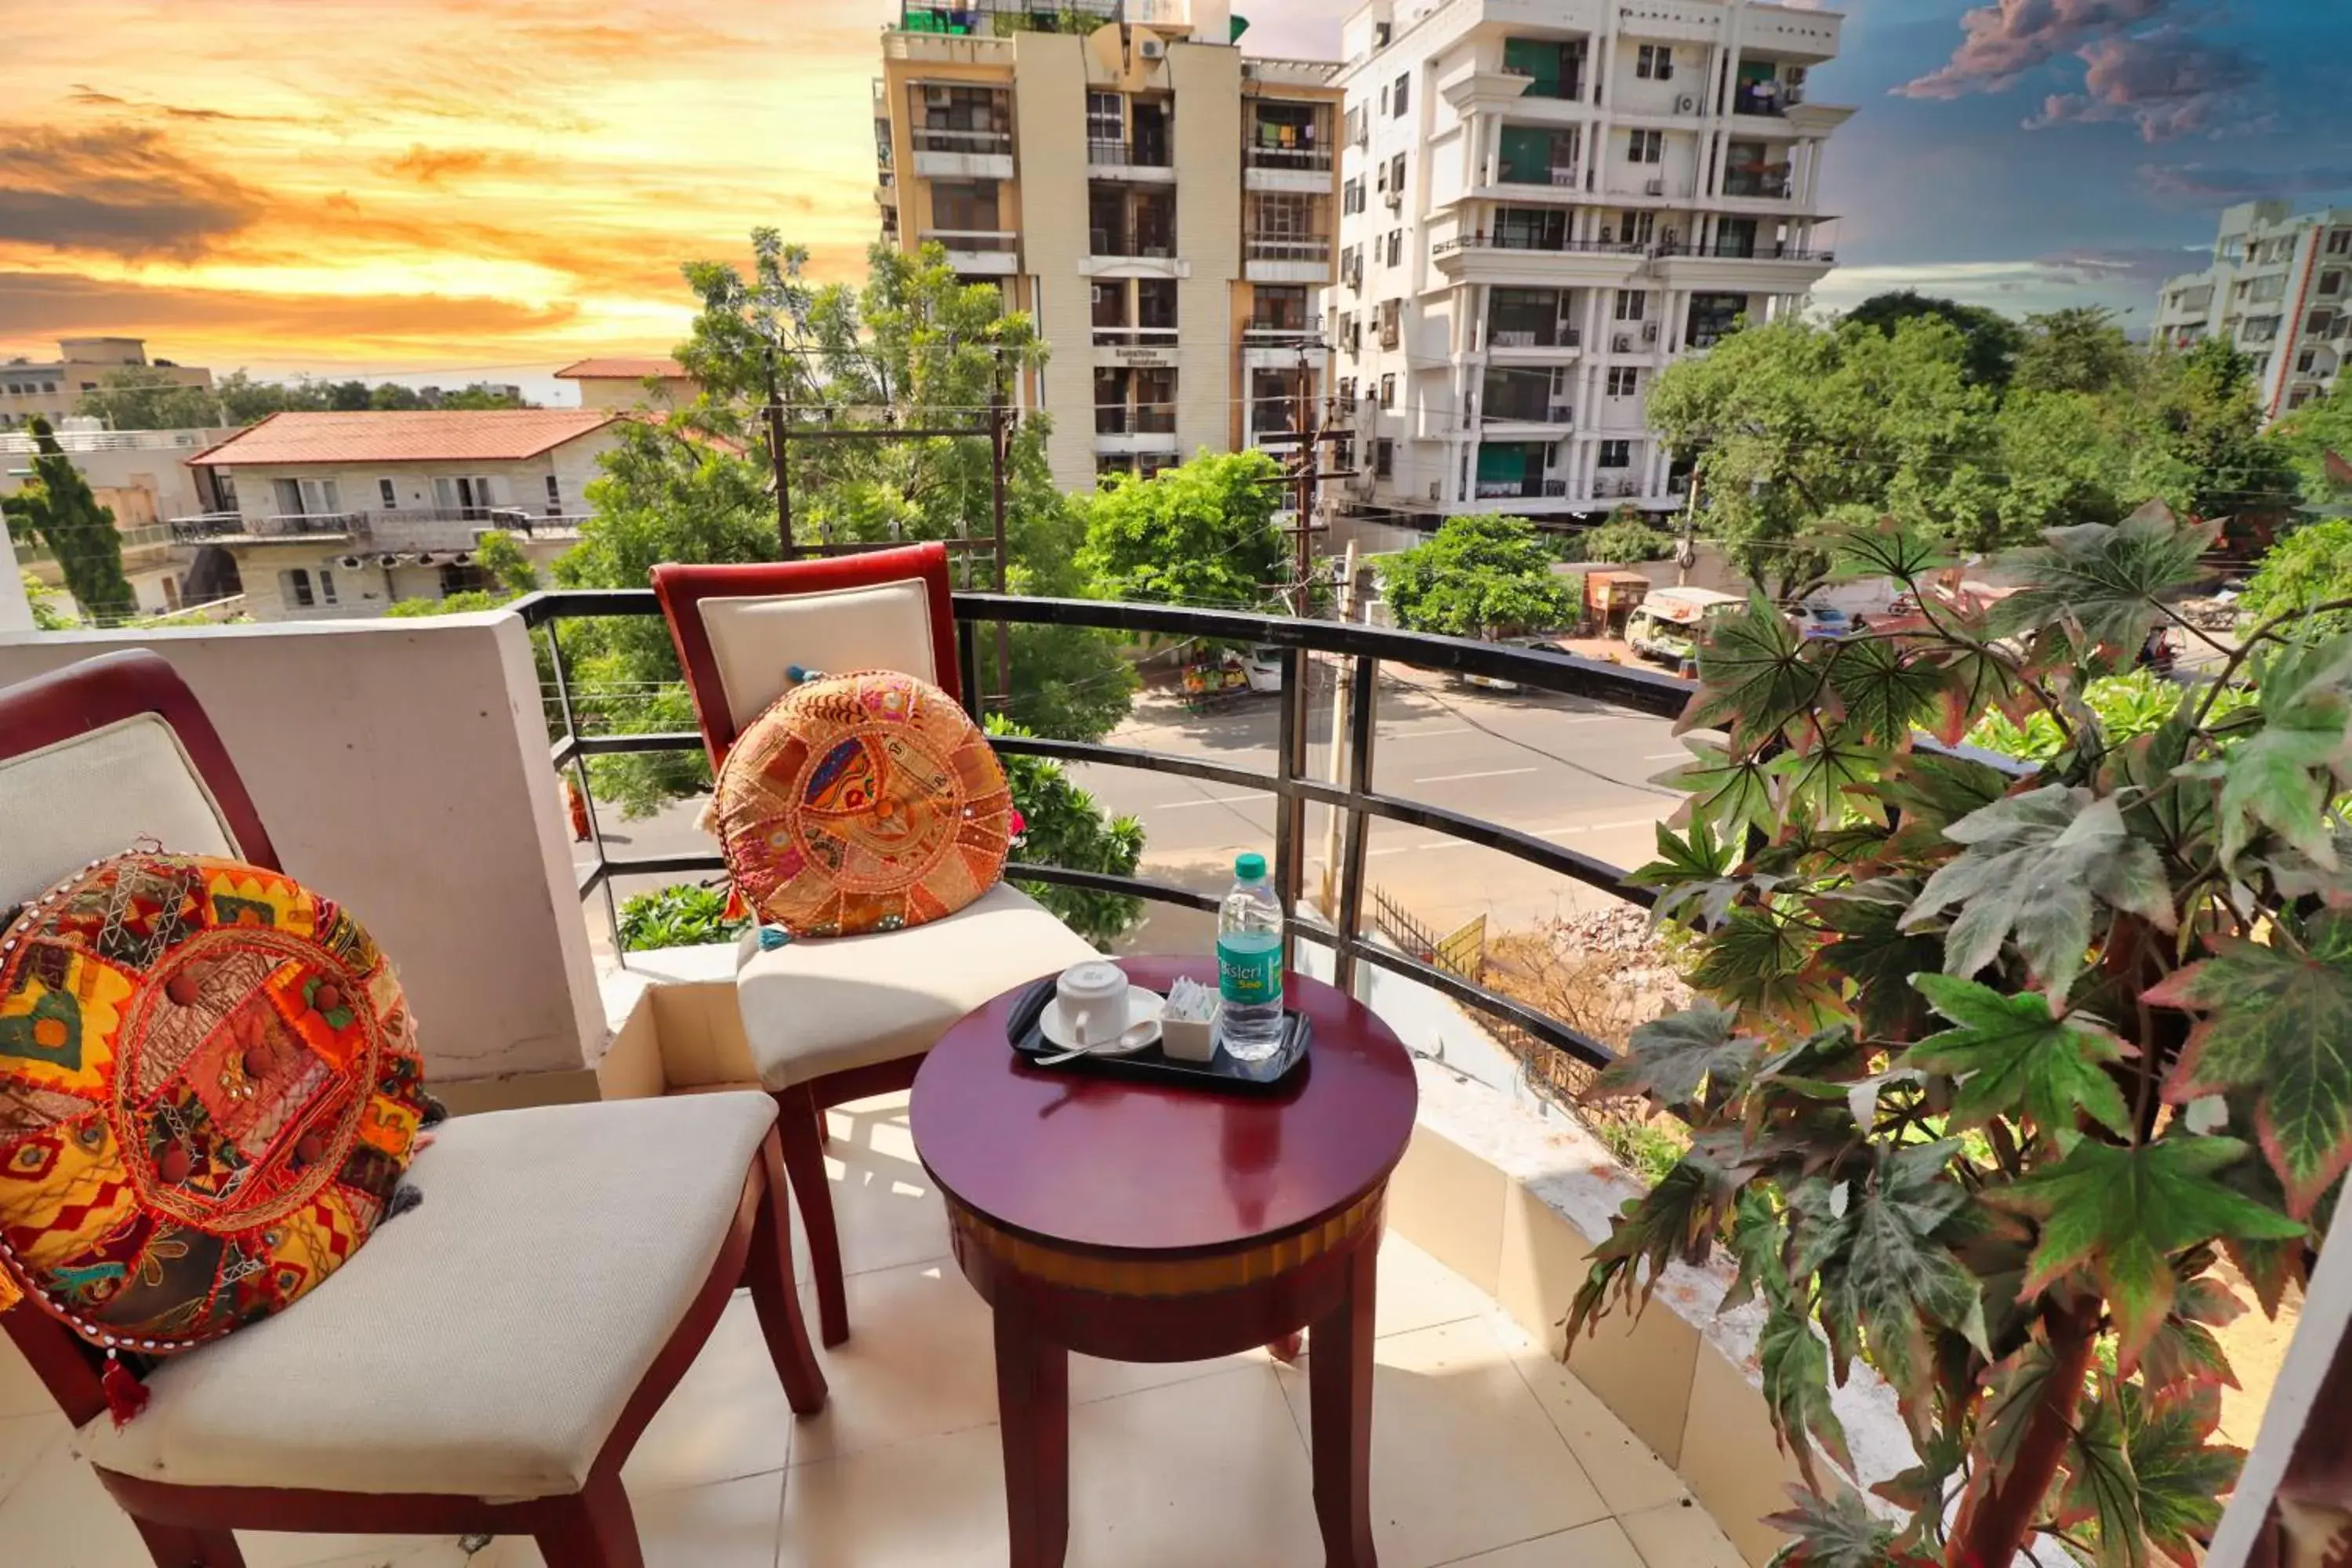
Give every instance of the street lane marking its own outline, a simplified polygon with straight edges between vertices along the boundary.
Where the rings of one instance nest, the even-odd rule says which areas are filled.
[[[1480,732],[1468,726],[1428,731],[1414,731],[1381,737],[1391,742],[1407,741],[1454,737]]]
[[[1687,752],[1678,752],[1672,753],[1656,754],[1643,759],[1649,762],[1696,760],[1695,755]]]
[[[1540,837],[1553,837],[1588,832],[1604,832],[1636,827],[1654,827],[1660,818],[1643,818],[1597,824],[1575,825],[1536,830],[1533,836]]]
[[[1517,768],[1418,778],[1412,782],[1417,784],[1429,784],[1531,774],[1539,771],[1534,767]]]
[[[1166,811],[1205,806],[1248,803],[1265,798],[1262,795],[1253,794],[1214,797],[1196,798],[1149,806],[1142,809],[1151,811]]]

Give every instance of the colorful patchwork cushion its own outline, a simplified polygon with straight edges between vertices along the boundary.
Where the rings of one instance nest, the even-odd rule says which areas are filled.
[[[787,694],[743,732],[727,757],[718,778],[714,818],[738,890],[760,920],[802,936],[835,936],[898,929],[945,917],[973,902],[1001,879],[1013,813],[1005,774],[987,740],[956,701],[930,684],[905,674],[870,671],[814,679]]]
[[[427,1112],[410,1014],[391,967],[351,914],[278,873],[226,860],[135,850],[94,865],[29,905],[0,938],[0,1308],[20,1289],[94,1343],[147,1353],[186,1349],[289,1305],[345,1262],[386,1215]]]

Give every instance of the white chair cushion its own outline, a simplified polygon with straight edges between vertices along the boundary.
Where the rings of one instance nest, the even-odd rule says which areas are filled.
[[[161,1365],[149,1375],[150,1406],[119,1432],[103,1415],[79,1434],[80,1454],[106,1470],[179,1485],[462,1495],[511,1501],[578,1491],[629,1398],[707,1279],[737,1211],[750,1162],[775,1119],[774,1100],[761,1093],[732,1093],[555,1107],[452,1119],[408,1173],[424,1203],[383,1226],[333,1278],[286,1311]]]
[[[27,900],[93,860],[120,854],[144,836],[174,853],[235,857],[241,855],[217,806],[167,721],[146,713],[82,733],[43,749],[0,760],[0,909]]]
[[[931,605],[925,580],[912,579],[862,587],[804,594],[706,598],[699,606],[731,719],[740,731],[784,695],[792,665],[833,675],[874,668],[899,671],[938,683],[939,652],[933,646]]]
[[[976,902],[943,920],[898,931],[840,938],[797,940],[779,949],[754,952],[738,974],[738,1000],[751,1052],[767,1088],[778,1090],[835,1072],[926,1052],[961,1017],[1011,989],[1097,955],[1093,948],[1034,900],[1003,882]]]

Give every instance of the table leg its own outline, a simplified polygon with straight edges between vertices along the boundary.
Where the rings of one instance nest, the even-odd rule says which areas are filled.
[[[1000,1305],[993,1315],[997,1379],[1013,1568],[1060,1568],[1066,1555],[1068,1530],[1068,1426],[1067,1351],[1042,1336],[1017,1306]]]
[[[1377,1233],[1360,1242],[1349,1266],[1348,1292],[1339,1305],[1311,1326],[1308,1363],[1315,1501],[1329,1568],[1375,1568],[1370,1500],[1376,1258],[1379,1239]]]

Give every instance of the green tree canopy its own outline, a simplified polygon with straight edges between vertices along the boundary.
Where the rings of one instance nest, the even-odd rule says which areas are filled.
[[[2297,530],[2266,553],[2241,598],[2244,610],[2264,619],[2293,611],[2307,612],[2325,603],[2352,599],[2352,518],[2334,518]],[[2339,613],[2332,618],[2340,625],[2352,619]]]
[[[2027,317],[2024,341],[2017,354],[2015,385],[2026,391],[2105,393],[2130,384],[2141,360],[2112,311],[2100,307],[2077,307]]]
[[[1274,520],[1282,497],[1280,466],[1262,451],[1219,455],[1205,452],[1148,479],[1115,475],[1096,493],[1076,502],[1085,534],[1076,564],[1110,597],[1218,608],[1258,608],[1277,601],[1277,583],[1287,575],[1285,541]]]
[[[1608,522],[1585,533],[1580,542],[1580,557],[1587,562],[1633,564],[1665,559],[1674,552],[1674,539],[1666,532],[1651,525],[1637,508],[1622,507]]]
[[[110,510],[99,505],[87,480],[64,452],[47,421],[36,416],[28,428],[36,445],[32,478],[16,496],[0,500],[0,510],[13,531],[27,532],[55,556],[67,586],[86,618],[104,624],[128,620],[138,613],[136,595],[122,568],[121,539]]]
[[[1572,626],[1581,612],[1580,597],[1570,580],[1553,571],[1555,556],[1532,522],[1523,518],[1465,514],[1448,519],[1429,542],[1375,562],[1384,595],[1400,626],[1411,630],[1461,637],[1486,638]]]
[[[1969,384],[2004,392],[2014,375],[2017,357],[2025,343],[2026,332],[2019,323],[1995,310],[1909,290],[1876,294],[1854,308],[1845,319],[1890,335],[1901,322],[1920,318],[1943,319],[1961,333],[1967,344],[1963,361],[1963,372]]]
[[[135,364],[102,372],[96,388],[82,394],[76,411],[104,420],[110,428],[125,430],[191,429],[215,426],[224,423],[223,406],[213,390],[176,383],[167,368]]]
[[[2326,395],[2283,417],[2269,432],[2274,453],[2290,465],[2299,484],[2302,500],[2309,507],[2339,514],[2352,510],[2352,468],[2330,468],[2327,458],[2332,452],[2340,463],[2352,464],[2352,376],[2340,376]]]

